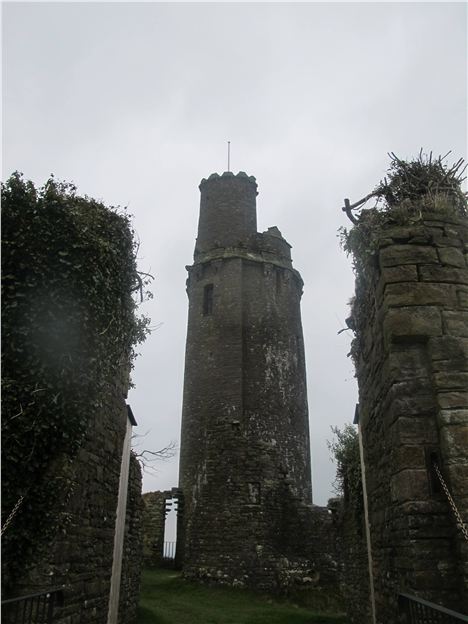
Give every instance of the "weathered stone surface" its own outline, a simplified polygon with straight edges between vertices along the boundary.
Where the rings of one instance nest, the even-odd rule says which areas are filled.
[[[340,589],[343,596],[346,611],[350,624],[371,624],[372,620],[371,612],[370,583],[364,518],[363,514],[357,515],[355,509],[350,507],[349,501],[341,499],[331,499],[328,506],[332,512],[332,516],[337,536],[337,550],[339,565],[339,573]]]
[[[447,311],[442,311],[442,315],[444,326],[444,333],[454,336],[468,337],[468,311]]]
[[[445,266],[461,267],[462,268],[466,267],[465,258],[463,252],[459,249],[450,247],[439,248],[438,252],[441,263]]]
[[[418,278],[418,274],[417,265],[397,265],[399,266],[383,267],[381,271],[381,282],[384,284],[388,284],[400,282],[417,282]]]
[[[404,469],[413,468],[422,469],[426,470],[426,458],[424,450],[420,445],[415,445],[404,444],[393,447],[391,450],[391,454],[392,462]]]
[[[449,410],[440,410],[438,413],[438,420],[441,425],[457,425],[462,424],[468,426],[468,409],[451,409]]]
[[[386,344],[399,337],[432,336],[438,336],[442,335],[442,324],[441,313],[438,307],[414,306],[408,307],[392,308],[388,310],[385,316],[383,324],[383,331]]]
[[[434,363],[440,360],[451,360],[454,364],[455,370],[463,370],[463,365],[465,362],[468,366],[468,339],[446,335],[442,337],[432,337],[428,342],[428,349],[433,362]]]
[[[420,266],[419,271],[421,281],[446,283],[461,284],[468,284],[468,275],[466,270],[449,267],[445,267],[427,264],[429,265]]]
[[[441,444],[444,451],[444,455],[449,459],[458,458],[465,458],[465,463],[468,463],[467,451],[468,447],[468,424],[462,424],[454,425],[451,423],[441,427],[439,431],[441,439]]]
[[[468,552],[431,463],[436,459],[463,516],[468,517],[468,339],[467,329],[468,272],[462,250],[468,242],[466,220],[451,219],[450,226],[440,217],[420,223],[426,234],[417,231],[410,236],[410,228],[382,228],[379,241],[381,270],[368,278],[369,290],[361,304],[366,309],[368,323],[360,330],[357,343],[360,350],[356,358],[360,400],[360,422],[365,458],[377,622],[397,624],[395,596],[401,587],[424,598],[463,612],[468,611]]]
[[[393,348],[389,352],[384,367],[384,371],[391,376],[395,383],[402,381],[419,380],[423,383],[428,378],[427,359],[425,345],[416,343],[403,349],[400,345],[398,349]],[[420,387],[418,382],[416,381],[416,387]],[[399,396],[399,401],[403,398]],[[415,398],[419,398],[417,394]]]
[[[445,372],[441,372],[435,373],[433,377],[436,387],[441,390],[465,390],[468,386],[468,372]]]
[[[64,586],[64,604],[56,624],[69,624],[74,621],[83,624],[103,624],[107,622],[111,574],[113,561],[115,526],[123,441],[126,433],[127,411],[121,387],[104,400],[103,408],[91,416],[91,420],[84,444],[75,461],[75,471],[76,487],[67,509],[70,521],[65,530],[55,538],[46,556],[31,569],[27,571],[17,587],[17,596],[58,586]],[[135,624],[140,582],[141,538],[141,472],[137,459],[131,458],[130,467],[118,618],[119,624]]]
[[[437,445],[438,441],[438,436],[434,421],[434,417],[416,417],[401,417],[391,425],[388,431],[388,435],[389,441],[393,444],[408,444],[413,445],[417,444],[428,445]]]
[[[468,290],[461,289],[457,291],[458,296],[459,306],[464,308],[468,308]]]
[[[143,505],[143,525],[144,529],[143,536],[143,558],[146,565],[153,566],[161,564],[163,557],[164,538],[165,526],[165,502],[167,498],[171,498],[170,492],[164,491],[158,491],[144,493],[142,497]]]
[[[405,282],[396,284],[388,284],[385,290],[385,297],[384,304],[393,307],[420,305],[436,305],[444,307],[452,306],[456,306],[458,301],[456,286],[449,284],[430,284],[420,283]]]
[[[468,407],[468,391],[463,392],[457,391],[453,391],[449,392],[440,392],[437,394],[437,398],[439,405],[441,409],[445,409],[462,408]]]
[[[438,264],[439,261],[436,249],[432,246],[414,245],[392,245],[381,250],[379,255],[381,267],[389,267],[408,264],[412,265],[417,264]]]
[[[447,236],[443,233],[438,233],[433,235],[433,243],[436,247],[440,248],[449,247],[457,249],[463,249],[464,245],[463,241],[460,237]]]
[[[214,582],[269,590],[308,578],[312,562],[320,573],[321,582],[326,576],[334,540],[317,527],[317,508],[311,508],[311,479],[304,350],[300,312],[302,280],[291,264],[289,246],[275,227],[261,234],[256,231],[255,185],[247,178],[217,176],[200,184],[201,195],[199,229],[192,267],[188,267],[187,291],[189,299],[189,314],[186,351],[179,484],[185,498],[185,509],[178,525],[178,548],[185,576]]]

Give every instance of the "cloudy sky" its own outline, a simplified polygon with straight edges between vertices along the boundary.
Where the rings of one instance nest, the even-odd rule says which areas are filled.
[[[339,248],[337,229],[350,224],[341,209],[345,196],[355,201],[369,192],[386,173],[389,150],[406,159],[417,155],[421,147],[440,155],[452,150],[454,160],[467,155],[467,8],[465,3],[3,3],[3,180],[16,169],[39,185],[52,173],[77,185],[80,192],[129,209],[140,240],[139,267],[156,275],[153,300],[141,306],[156,328],[143,347],[134,372],[135,387],[129,398],[147,449],[157,449],[179,438],[187,312],[185,265],[191,264],[198,217],[200,179],[226,169],[226,141],[231,140],[231,169],[257,176],[259,232],[276,224],[292,246],[293,259],[305,282],[302,311],[306,347],[313,473],[314,502],[323,505],[331,494],[335,470],[325,441],[331,438],[330,426],[352,421],[358,391],[348,355],[351,336],[343,328],[354,286],[350,261]],[[144,476],[144,492],[177,485],[178,458],[158,466],[157,474]]]

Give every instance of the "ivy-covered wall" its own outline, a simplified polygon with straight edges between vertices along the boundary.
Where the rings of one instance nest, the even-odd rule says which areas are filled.
[[[16,173],[2,187],[2,528],[2,580],[5,596],[61,585],[65,586],[64,616],[67,622],[102,622],[106,621],[121,455],[127,420],[126,395],[134,346],[145,337],[146,320],[137,318],[133,292],[141,286],[135,260],[135,245],[129,217],[122,211],[104,206],[95,200],[77,195],[74,186],[50,180],[39,190]],[[139,482],[134,467],[129,497],[135,497]]]

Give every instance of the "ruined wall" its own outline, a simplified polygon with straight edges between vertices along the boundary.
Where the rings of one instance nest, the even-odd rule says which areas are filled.
[[[142,480],[141,467],[133,452],[130,457],[130,464],[125,532],[123,554],[118,620],[119,624],[128,624],[137,622],[136,618],[140,591],[140,584],[143,553],[143,503],[141,494]]]
[[[366,468],[377,617],[377,622],[396,623],[396,593],[405,591],[457,610],[468,612],[467,577],[468,544],[457,528],[446,498],[431,467],[432,458],[436,458],[463,518],[468,518],[468,272],[467,265],[468,225],[466,220],[446,213],[421,214],[403,225],[383,224],[374,233],[377,250],[374,265],[369,265],[367,279],[358,285],[354,316],[358,331],[355,350],[360,401],[360,416]]]
[[[201,183],[201,202],[198,238],[187,284],[189,307],[180,462],[180,484],[185,500],[185,515],[178,527],[178,552],[183,559],[185,575],[236,585],[269,588],[285,585],[285,576],[307,577],[311,565],[304,547],[304,536],[312,522],[310,458],[304,351],[300,313],[302,280],[291,264],[290,247],[275,227],[262,234],[256,232],[255,179],[242,174],[224,173],[221,177],[215,174]]]
[[[332,512],[334,533],[336,541],[336,548],[337,572],[340,592],[343,598],[343,602],[350,624],[372,624],[369,570],[364,515],[363,513],[356,513],[356,509],[342,498],[329,500],[329,507]]]
[[[156,566],[161,564],[163,557],[163,550],[165,526],[165,503],[166,499],[171,497],[170,492],[164,491],[147,492],[142,495],[143,511],[143,560],[146,566]]]
[[[85,441],[74,463],[74,471],[76,483],[71,500],[66,510],[69,519],[62,532],[54,537],[46,558],[42,557],[40,563],[30,569],[14,588],[14,595],[22,595],[61,586],[64,590],[64,606],[60,611],[59,624],[105,624],[107,620],[114,542],[114,532],[121,463],[121,455],[127,420],[127,409],[121,391],[117,391],[108,397],[101,411],[91,418]],[[139,466],[132,460],[130,473],[123,569],[124,582],[121,595],[122,615],[118,621],[127,624],[136,621],[136,602],[139,592],[140,514],[141,476]]]

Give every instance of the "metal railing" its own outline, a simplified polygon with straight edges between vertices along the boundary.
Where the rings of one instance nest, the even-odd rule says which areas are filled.
[[[47,591],[5,600],[1,602],[1,616],[3,624],[52,624],[54,620],[54,609],[63,605],[63,592],[61,588],[55,588]]]
[[[404,624],[458,624],[461,622],[468,622],[468,616],[462,614],[414,596],[402,592],[398,597],[399,613],[403,619],[399,620]]]
[[[176,541],[165,541],[163,547],[163,558],[166,559],[175,559],[176,549]]]

